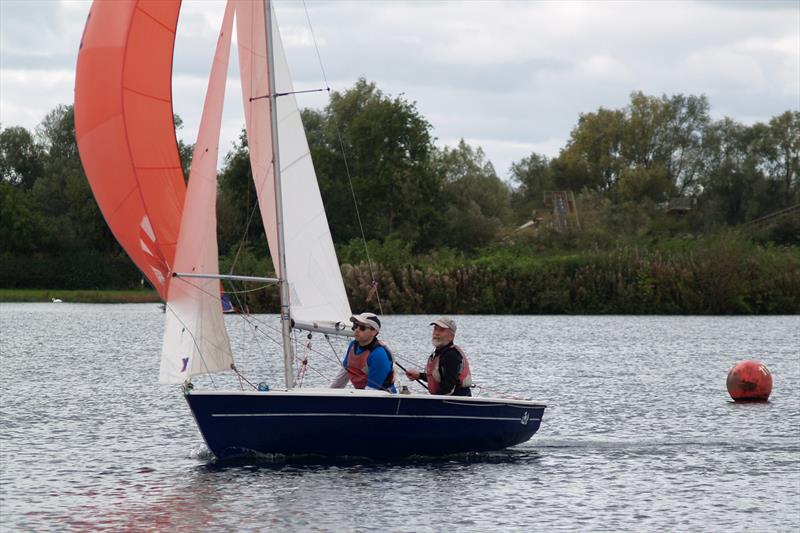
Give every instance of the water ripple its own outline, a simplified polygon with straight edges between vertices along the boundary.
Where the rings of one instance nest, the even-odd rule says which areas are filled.
[[[0,309],[0,522],[1,531],[133,530],[138,531],[481,531],[646,531],[657,530],[796,531],[800,526],[800,328],[799,317],[459,317],[459,341],[471,355],[473,373],[485,394],[531,397],[549,404],[540,431],[531,441],[507,451],[436,458],[415,457],[400,461],[326,460],[310,457],[258,457],[220,463],[208,452],[177,389],[156,384],[163,316],[154,305],[3,304]],[[753,357],[763,360],[773,372],[775,387],[770,403],[741,405],[729,401],[724,378],[733,362]],[[406,364],[420,367],[428,353],[429,316],[385,316],[383,335]],[[254,344],[240,329],[231,328],[234,345],[249,355],[238,365],[250,375],[274,384],[279,375],[277,349]],[[325,386],[337,363],[323,344],[306,379],[309,386]],[[218,385],[237,386],[236,380],[217,377]]]

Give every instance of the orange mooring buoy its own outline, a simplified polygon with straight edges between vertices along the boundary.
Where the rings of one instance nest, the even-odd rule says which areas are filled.
[[[763,364],[758,361],[752,360],[747,360],[736,364],[730,370],[728,374],[726,383],[728,392],[734,401],[767,401],[772,390],[772,377],[768,368]]]

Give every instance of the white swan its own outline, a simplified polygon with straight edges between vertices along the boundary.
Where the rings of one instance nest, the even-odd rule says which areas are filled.
[[[52,303],[62,303],[62,300],[57,298],[51,298]]]

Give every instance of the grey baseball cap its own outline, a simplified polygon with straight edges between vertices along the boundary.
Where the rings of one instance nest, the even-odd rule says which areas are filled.
[[[457,328],[456,323],[453,319],[446,317],[440,317],[428,325],[437,325],[442,328],[449,329],[454,333],[456,332]]]

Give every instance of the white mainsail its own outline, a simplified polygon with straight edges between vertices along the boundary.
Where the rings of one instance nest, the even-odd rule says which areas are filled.
[[[218,275],[219,269],[216,218],[217,162],[221,121],[233,21],[233,5],[229,3],[226,8],[212,68],[197,140],[194,152],[174,264],[174,272]],[[225,328],[220,297],[220,283],[217,279],[179,278],[174,278],[168,289],[166,318],[159,380],[163,383],[181,383],[195,375],[228,370],[233,362],[229,338]]]
[[[289,305],[291,318],[298,322],[324,324],[347,323],[351,314],[306,138],[295,96],[276,18],[272,17],[274,72],[276,90],[278,138],[286,267],[287,272],[279,276],[287,280],[289,285]],[[268,112],[269,98],[262,98],[268,94],[268,68],[266,64],[267,53],[264,29],[265,21],[263,4],[239,0],[237,4],[237,30],[248,143],[259,203],[274,265],[279,268],[274,178],[271,166],[271,124]]]

